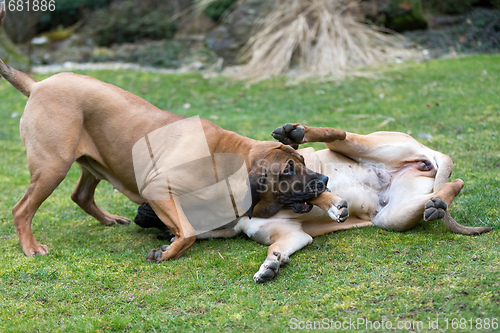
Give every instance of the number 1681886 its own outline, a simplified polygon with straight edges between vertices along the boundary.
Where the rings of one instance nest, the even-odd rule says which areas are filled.
[[[43,12],[48,11],[53,11],[56,9],[56,5],[55,0],[8,0],[8,11],[41,11]]]

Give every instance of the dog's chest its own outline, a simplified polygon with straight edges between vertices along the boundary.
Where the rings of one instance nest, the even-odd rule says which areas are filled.
[[[329,177],[328,188],[333,192],[348,202],[350,216],[356,216],[364,219],[368,219],[375,215],[378,207],[379,195],[386,185],[386,179],[390,178],[389,174],[383,170],[375,168],[370,168],[345,157],[345,156],[328,151],[320,151],[318,156],[321,161],[322,173]]]

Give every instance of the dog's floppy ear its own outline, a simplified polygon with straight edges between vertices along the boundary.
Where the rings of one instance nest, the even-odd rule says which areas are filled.
[[[251,197],[251,204],[250,208],[246,212],[247,215],[251,220],[252,216],[254,207],[259,203],[262,198],[263,194],[266,190],[267,186],[267,170],[263,167],[259,167],[249,173],[249,185]]]

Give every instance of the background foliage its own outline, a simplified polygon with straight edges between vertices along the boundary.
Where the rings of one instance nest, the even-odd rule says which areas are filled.
[[[219,21],[222,15],[233,6],[236,4],[238,0],[215,0],[217,1],[213,1],[205,8],[204,13],[215,22]]]
[[[172,8],[169,2],[154,0],[147,0],[139,2],[131,0],[126,0],[112,5],[112,7],[104,9],[94,12],[89,22],[93,27],[91,35],[99,46],[108,46],[113,44],[130,43],[145,39],[159,40],[172,38],[176,28],[175,22],[171,20],[172,13]],[[100,24],[93,25],[92,22],[99,22]]]
[[[423,4],[429,9],[433,10],[447,14],[463,14],[471,10],[474,5],[485,6],[492,6],[500,9],[500,3],[496,0],[422,0]]]

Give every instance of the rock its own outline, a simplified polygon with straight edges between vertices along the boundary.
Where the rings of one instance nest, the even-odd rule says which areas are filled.
[[[205,41],[208,47],[212,50],[219,56],[224,58],[225,64],[233,64],[237,63],[237,56],[240,49],[248,40],[251,36],[253,25],[258,18],[270,12],[277,2],[273,0],[248,0],[229,14],[223,21],[221,25],[213,30],[206,36]]]
[[[224,58],[225,62],[231,64],[236,61],[237,54],[240,48],[244,44],[240,44],[229,32],[227,26],[221,25],[212,31],[204,38],[208,48],[216,53],[220,57]]]
[[[211,20],[210,18],[203,14],[200,14],[193,19],[185,20],[178,25],[176,35],[185,35],[202,34],[206,34],[216,26],[216,23]]]

